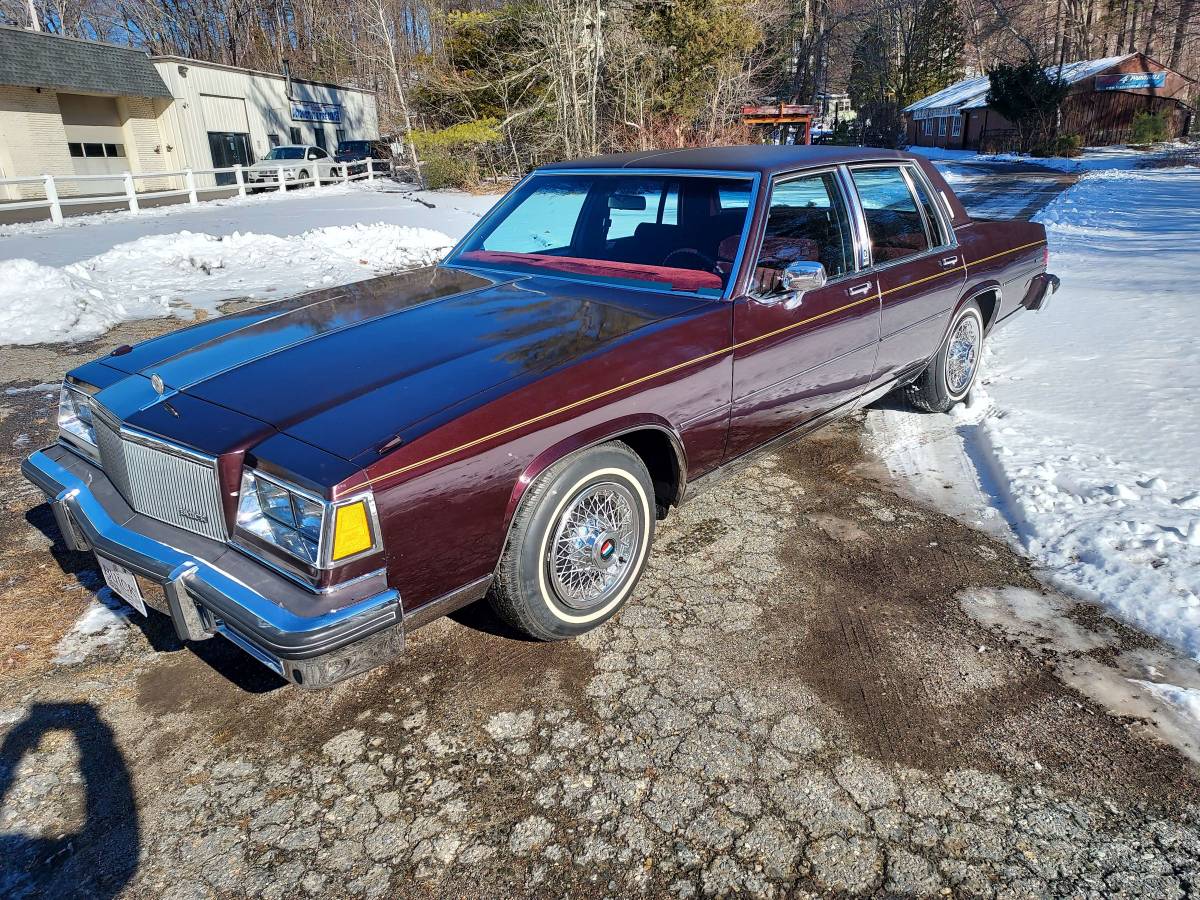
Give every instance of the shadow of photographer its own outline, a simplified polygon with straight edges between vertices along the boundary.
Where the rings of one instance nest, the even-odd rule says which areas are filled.
[[[84,785],[85,813],[83,826],[76,832],[55,837],[42,837],[16,833],[0,833],[0,894],[10,897],[30,896],[107,898],[115,896],[130,882],[138,867],[140,829],[129,770],[109,728],[89,703],[43,703],[32,705],[26,717],[12,726],[0,747],[0,809],[14,788],[18,767],[24,758],[36,753],[44,736],[55,731],[73,734],[79,757],[79,771]]]

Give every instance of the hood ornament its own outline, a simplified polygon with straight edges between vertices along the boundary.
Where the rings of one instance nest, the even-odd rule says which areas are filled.
[[[164,394],[165,389],[165,385],[160,375],[155,373],[150,376],[150,382],[152,387],[160,396]]]

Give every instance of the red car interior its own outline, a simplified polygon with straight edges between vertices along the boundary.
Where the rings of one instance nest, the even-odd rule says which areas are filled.
[[[494,265],[517,264],[561,271],[570,273],[612,278],[628,278],[669,284],[672,289],[691,291],[704,289],[721,290],[723,285],[722,277],[714,273],[693,269],[662,266],[541,254],[482,250],[474,250],[461,253],[462,260]]]

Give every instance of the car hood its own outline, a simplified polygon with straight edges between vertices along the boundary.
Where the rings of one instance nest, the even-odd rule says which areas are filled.
[[[285,168],[298,165],[307,162],[315,162],[316,160],[293,159],[283,160],[267,160],[263,159],[254,163],[248,168],[260,170],[264,169],[273,170],[281,167]]]
[[[143,384],[157,376],[167,393],[230,411],[230,420],[253,420],[356,465],[369,465],[400,430],[411,437],[449,417],[651,325],[712,302],[683,296],[567,282],[543,277],[488,277],[454,269],[438,267],[378,278],[301,296],[222,317],[145,343],[124,354],[105,358],[101,364],[136,377]],[[170,417],[158,417],[159,425],[183,430],[185,410],[172,427]],[[200,449],[219,454],[231,448],[209,445]],[[230,432],[248,435],[254,430],[243,427]]]

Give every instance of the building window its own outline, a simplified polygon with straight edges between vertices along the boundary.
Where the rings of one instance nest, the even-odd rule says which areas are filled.
[[[948,117],[939,117],[938,122],[938,136],[943,137],[947,135]]]
[[[922,130],[924,135],[929,136],[933,134],[932,119],[927,118],[922,121]]]
[[[346,140],[346,131],[343,129],[335,129],[336,139],[339,145]]]
[[[281,142],[280,136],[276,133],[271,133],[267,134],[269,145],[272,148],[280,146]]]
[[[954,138],[960,136],[961,132],[961,116],[956,116],[952,118],[951,127],[951,134]]]
[[[84,143],[68,142],[69,153],[72,157],[109,158],[125,158],[125,150],[123,145],[116,144]]]
[[[302,143],[301,132],[298,126],[290,126],[290,142],[294,145],[298,145]]]

